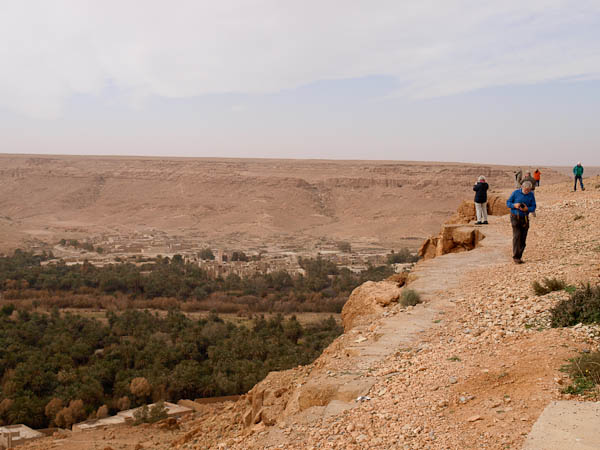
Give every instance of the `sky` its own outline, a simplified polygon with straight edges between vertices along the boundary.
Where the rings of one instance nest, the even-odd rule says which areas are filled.
[[[318,0],[191,1],[121,0],[1,0],[0,13],[0,153],[108,155],[415,160],[538,165],[600,164],[600,0],[396,0],[392,1]]]

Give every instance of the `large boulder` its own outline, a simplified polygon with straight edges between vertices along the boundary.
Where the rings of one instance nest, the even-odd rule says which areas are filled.
[[[422,259],[430,259],[435,257],[437,252],[437,244],[439,237],[435,236],[429,238],[425,240],[418,251],[418,256]]]
[[[477,246],[478,242],[485,237],[478,229],[473,226],[462,224],[444,224],[442,230],[438,236],[427,239],[423,244],[419,250],[419,257],[423,259],[429,259],[449,253],[453,253],[471,250]]]
[[[352,328],[360,323],[368,321],[369,316],[381,312],[385,306],[398,301],[402,290],[395,281],[382,281],[378,282],[368,281],[354,289],[342,310],[342,322],[344,327],[344,331],[347,332]]]
[[[463,200],[457,209],[457,210],[444,224],[466,224],[476,219],[476,214],[474,202]],[[488,194],[487,209],[488,215],[502,215],[509,214],[510,210],[506,205],[506,198],[499,196],[500,195]]]
[[[475,207],[474,202],[470,201],[463,200],[457,209],[454,215],[449,218],[445,223],[448,224],[464,224],[476,219]]]
[[[506,206],[506,198],[496,195],[488,195],[487,209],[489,215],[504,215],[510,213],[510,209]]]
[[[282,414],[286,407],[292,392],[302,374],[300,369],[290,369],[284,371],[270,372],[265,379],[256,385],[246,394],[241,398],[239,404],[243,405],[243,410],[241,414],[243,424],[247,427],[263,422],[266,425],[273,425]]]

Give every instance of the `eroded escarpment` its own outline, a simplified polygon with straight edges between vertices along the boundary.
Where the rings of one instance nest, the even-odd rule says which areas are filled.
[[[370,358],[364,358],[365,346],[378,340],[374,325],[376,318],[381,316],[388,307],[397,304],[407,280],[407,274],[399,274],[385,281],[377,282],[369,281],[356,288],[351,294],[342,311],[344,334],[336,339],[313,364],[279,372],[271,372],[267,377],[241,398],[237,406],[239,419],[245,428],[260,424],[271,426],[288,418],[308,411],[308,416],[328,416],[351,407],[357,397],[367,394],[374,381],[363,367]]]
[[[435,310],[428,302],[430,293],[421,284],[430,277],[427,261],[424,267],[420,262],[413,274],[398,274],[385,281],[364,283],[352,292],[342,311],[344,333],[333,342],[314,363],[284,371],[272,372],[239,400],[228,407],[227,415],[231,421],[230,427],[237,427],[242,436],[266,431],[270,438],[276,443],[278,434],[289,422],[306,424],[325,418],[334,416],[357,405],[356,398],[367,396],[378,378],[371,373],[372,366],[403,345],[407,345],[414,340],[417,334],[430,326]],[[463,224],[447,224],[444,229],[452,231],[448,239],[461,239],[465,242],[477,242],[484,237],[475,227]],[[398,303],[404,288],[412,288],[412,283],[424,297],[426,304],[404,307]],[[457,212],[467,223],[469,209],[465,202]],[[432,292],[444,287],[429,283]],[[188,435],[189,441],[201,433]],[[445,272],[459,269],[444,267]],[[492,206],[493,213],[499,211]]]
[[[354,289],[342,311],[344,334],[335,340],[312,365],[270,374],[243,397],[237,407],[239,411],[238,418],[246,428],[260,424],[271,426],[310,409],[310,416],[326,416],[351,407],[353,399],[368,393],[374,381],[360,371],[360,367],[373,361],[377,356],[377,349],[364,349],[378,339],[376,319],[386,315],[386,309],[397,304],[405,287],[416,277],[405,273],[396,275],[387,280],[379,282],[369,281]],[[443,227],[439,236],[427,240],[422,247],[425,251],[426,259],[448,253],[455,253],[473,249],[486,236],[469,222],[475,217],[474,204],[466,201],[461,204],[456,213]],[[506,213],[505,199],[498,196],[490,196],[488,210],[490,215],[502,215]],[[328,376],[335,371],[336,377]]]

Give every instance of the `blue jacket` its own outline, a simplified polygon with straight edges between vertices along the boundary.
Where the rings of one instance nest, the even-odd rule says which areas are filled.
[[[511,195],[507,201],[507,206],[511,209],[511,213],[517,215],[522,216],[526,216],[530,213],[535,211],[536,207],[536,203],[535,198],[533,191],[527,194],[524,194],[521,189],[516,189]],[[514,203],[523,203],[528,206],[528,211],[524,212],[520,210],[513,207]]]

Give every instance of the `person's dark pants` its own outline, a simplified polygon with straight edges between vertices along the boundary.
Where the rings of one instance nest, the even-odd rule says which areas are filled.
[[[535,183],[535,184],[537,188],[540,184],[540,180],[536,180]]]
[[[575,175],[574,185],[574,189],[576,192],[577,180],[579,180],[581,188],[581,190],[585,190],[584,186],[583,185],[582,179],[582,175]]]
[[[511,214],[511,222],[513,234],[513,259],[519,260],[521,259],[526,246],[526,240],[528,232],[529,226],[529,220],[527,216],[522,216]]]

